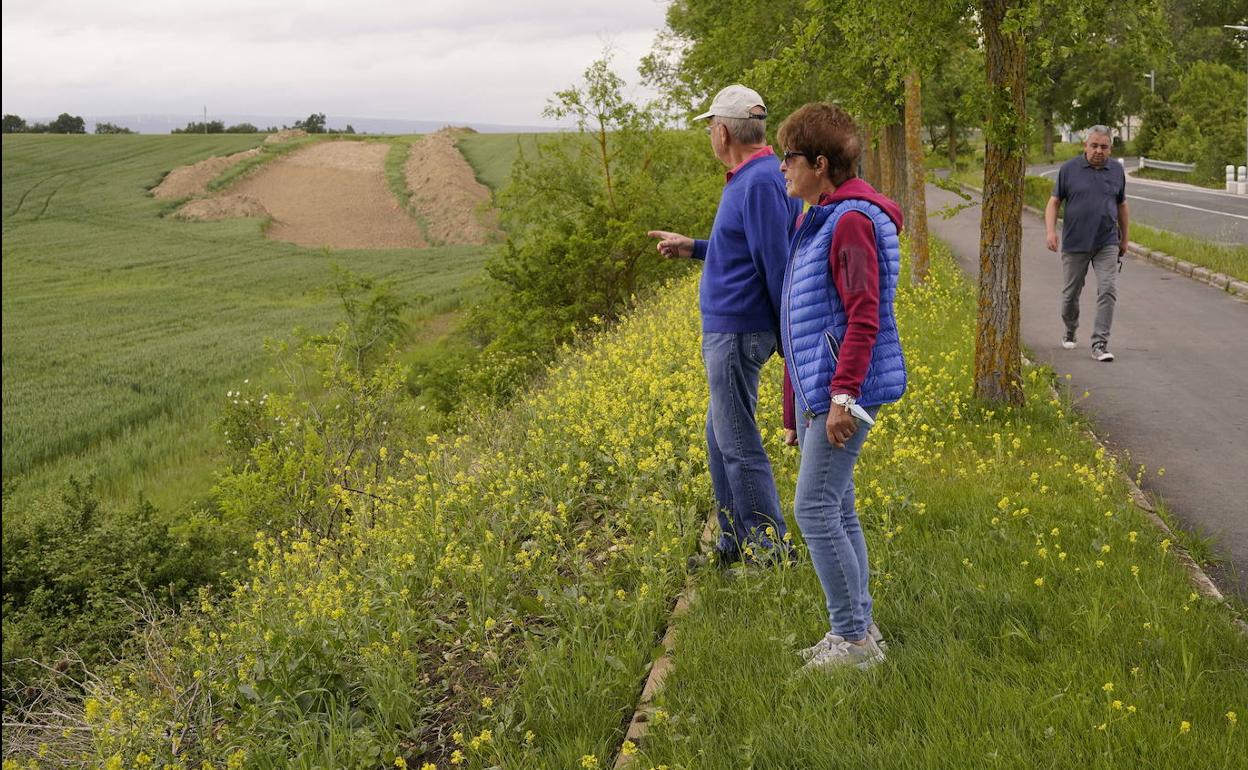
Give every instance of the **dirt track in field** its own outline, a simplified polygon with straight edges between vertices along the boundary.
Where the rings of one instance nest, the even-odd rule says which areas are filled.
[[[492,206],[492,195],[488,188],[476,180],[473,169],[455,145],[456,129],[443,129],[412,144],[405,168],[407,185],[412,194],[410,205],[426,226],[426,233],[431,241],[444,244],[483,244],[495,239],[498,233],[497,212]]]
[[[197,196],[178,210],[177,216],[189,219],[217,219],[254,216],[271,217],[267,237],[309,247],[352,248],[416,248],[447,244],[485,244],[498,238],[497,216],[489,189],[477,182],[473,170],[454,144],[459,129],[445,129],[413,142],[404,169],[411,198],[406,212],[387,184],[384,166],[390,143],[345,140],[316,142],[264,165],[218,195],[206,196],[206,185],[229,166],[262,150],[257,149],[221,158],[213,158],[171,172],[153,194],[163,198]]]
[[[391,145],[381,142],[341,141],[322,141],[265,165],[255,174],[230,187],[230,193],[258,200],[272,218],[267,237],[309,247],[356,248],[419,248],[429,245],[420,224],[403,210],[388,186],[385,177],[385,159]]]

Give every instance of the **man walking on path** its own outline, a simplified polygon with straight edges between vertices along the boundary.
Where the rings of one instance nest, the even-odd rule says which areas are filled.
[[[787,196],[778,161],[766,141],[766,108],[757,91],[735,84],[717,93],[709,110],[695,119],[706,120],[713,154],[728,168],[725,186],[709,240],[699,240],[667,231],[650,231],[664,257],[690,257],[704,261],[700,292],[704,358],[710,394],[706,431],[709,465],[721,533],[714,551],[720,566],[742,560],[787,559],[791,551],[770,463],[755,417],[761,368],[778,347],[778,315],[790,235],[802,203]]]
[[[1109,163],[1112,143],[1110,128],[1098,124],[1088,130],[1083,153],[1067,162],[1059,170],[1054,188],[1045,210],[1046,240],[1049,251],[1057,251],[1059,246],[1056,225],[1059,205],[1065,202],[1061,243],[1064,283],[1061,304],[1061,317],[1066,329],[1061,344],[1066,350],[1075,348],[1080,309],[1079,302],[1089,265],[1095,270],[1097,282],[1097,310],[1092,336],[1092,357],[1098,361],[1109,362],[1115,359],[1108,346],[1116,299],[1115,285],[1117,272],[1121,269],[1121,259],[1128,247],[1128,212],[1125,194],[1125,173],[1121,163]]]

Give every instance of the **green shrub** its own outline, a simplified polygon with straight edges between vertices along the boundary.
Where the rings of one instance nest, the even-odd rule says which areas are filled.
[[[39,669],[33,661],[52,661],[70,651],[89,663],[104,661],[121,647],[137,617],[133,606],[153,601],[175,609],[200,587],[217,582],[239,563],[236,549],[242,546],[219,530],[209,516],[193,516],[177,527],[163,520],[153,506],[142,499],[131,507],[107,507],[95,493],[94,481],[70,478],[60,496],[43,502],[3,529],[3,611],[4,696],[7,704],[16,689],[39,681]]]

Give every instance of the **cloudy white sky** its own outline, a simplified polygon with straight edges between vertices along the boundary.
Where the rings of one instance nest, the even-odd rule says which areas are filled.
[[[28,116],[164,113],[198,114],[205,105],[210,114],[305,115],[315,112],[349,116],[538,125],[548,96],[578,81],[586,66],[610,43],[616,70],[636,88],[636,66],[662,27],[668,0],[357,0],[351,3],[298,0],[4,0],[2,14],[3,111]]]

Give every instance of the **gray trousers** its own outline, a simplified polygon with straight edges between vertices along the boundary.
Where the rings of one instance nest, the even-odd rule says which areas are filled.
[[[1062,252],[1064,283],[1061,305],[1061,316],[1067,331],[1072,333],[1077,329],[1080,312],[1079,300],[1085,281],[1089,265],[1095,270],[1097,283],[1097,311],[1092,336],[1093,346],[1108,346],[1116,298],[1115,282],[1118,270],[1118,244],[1110,244],[1095,252]]]

